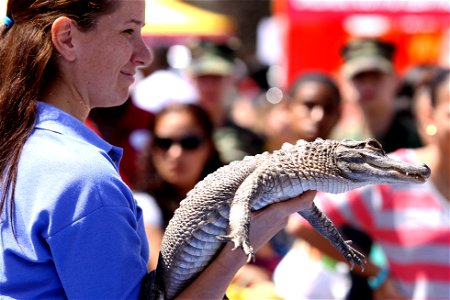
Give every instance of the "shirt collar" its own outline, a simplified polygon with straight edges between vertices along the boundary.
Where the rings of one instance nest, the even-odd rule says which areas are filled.
[[[103,150],[118,164],[123,152],[122,148],[114,146],[104,140],[82,122],[71,115],[60,109],[47,103],[41,102],[39,101],[37,105],[37,112],[35,128],[49,130],[64,135],[69,136],[78,140],[82,140]]]

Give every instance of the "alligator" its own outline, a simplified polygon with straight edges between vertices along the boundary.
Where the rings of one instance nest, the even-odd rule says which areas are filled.
[[[209,175],[195,186],[181,203],[167,227],[164,234],[156,273],[144,287],[144,294],[153,299],[171,299],[175,297],[201,273],[217,255],[227,241],[232,241],[235,248],[241,248],[248,257],[248,261],[253,260],[255,255],[248,236],[251,211],[257,211],[273,203],[284,201],[299,195],[308,190],[316,190],[331,193],[340,193],[371,184],[422,183],[430,176],[430,170],[426,165],[416,166],[390,157],[385,152],[379,142],[374,139],[359,141],[345,139],[340,141],[317,139],[311,142],[300,140],[295,144],[285,143],[281,149],[252,156],[225,165]],[[345,241],[331,221],[313,204],[310,208],[297,212],[303,217],[322,235],[328,239],[352,265],[357,264],[363,267],[365,256],[349,245],[351,241]]]

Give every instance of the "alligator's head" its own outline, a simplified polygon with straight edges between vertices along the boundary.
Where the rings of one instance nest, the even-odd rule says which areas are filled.
[[[430,175],[430,169],[427,165],[418,166],[405,162],[391,158],[385,153],[379,142],[374,139],[368,139],[364,141],[343,140],[337,143],[334,151],[335,165],[343,178],[350,180],[352,183],[360,186],[368,184],[415,183],[423,183]]]
[[[368,139],[364,141],[344,140],[340,141],[332,140],[324,140],[319,138],[312,142],[307,142],[303,140],[298,140],[295,146],[286,143],[281,150],[291,152],[291,157],[297,157],[295,165],[298,171],[298,176],[301,180],[301,185],[303,190],[310,189],[314,189],[330,193],[340,193],[354,189],[365,185],[376,184],[417,183],[423,183],[430,175],[430,170],[426,165],[418,166],[387,156],[379,142],[374,139]]]

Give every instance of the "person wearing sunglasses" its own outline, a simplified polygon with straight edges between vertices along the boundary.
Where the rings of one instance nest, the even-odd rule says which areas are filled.
[[[167,225],[179,203],[193,186],[207,175],[223,165],[212,139],[214,127],[206,111],[196,104],[189,104],[177,103],[168,106],[158,113],[150,127],[151,138],[147,146],[141,154],[138,172],[139,176],[135,196],[147,216],[146,226],[151,249],[158,249],[161,242],[162,232]],[[148,268],[153,269],[156,265],[158,251],[152,251]],[[159,211],[160,216],[154,214]],[[149,206],[153,204],[153,209]]]
[[[183,151],[196,150],[204,143],[204,138],[194,134],[189,134],[179,138],[161,137],[155,136],[153,142],[156,147],[164,151],[168,151],[174,145],[179,145]]]

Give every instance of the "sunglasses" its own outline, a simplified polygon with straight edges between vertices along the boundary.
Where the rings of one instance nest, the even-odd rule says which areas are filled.
[[[167,137],[161,137],[155,136],[153,140],[153,144],[158,148],[166,151],[171,148],[172,144],[176,144],[180,145],[183,150],[194,150],[200,147],[203,143],[205,138],[194,135],[188,135],[178,139],[174,139]]]

